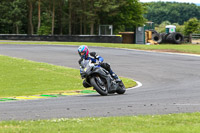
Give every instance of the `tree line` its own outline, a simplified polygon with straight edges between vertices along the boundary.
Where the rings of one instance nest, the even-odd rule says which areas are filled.
[[[165,21],[169,21],[171,23],[177,23],[180,25],[182,25],[191,18],[195,18],[200,19],[200,6],[198,6],[194,4],[186,3],[168,2],[151,2],[147,4],[147,14],[145,14],[145,18],[149,20],[150,21],[152,21],[157,24],[160,24]]]
[[[192,18],[197,18],[195,19],[200,20],[200,6],[196,6],[195,4],[183,3],[159,2],[141,3],[137,0],[0,0],[0,34],[25,34],[54,35],[91,35],[98,34],[99,25],[113,25],[114,29],[114,34],[116,34],[120,31],[134,31],[135,27],[142,26],[147,21],[152,21],[160,27],[164,27],[163,24],[174,24],[178,26],[177,30],[182,30],[187,21]],[[186,35],[188,33],[185,31]]]
[[[0,0],[0,34],[23,34],[56,35],[54,34],[61,35],[82,35],[91,34],[89,35],[97,34],[99,25],[109,24],[114,26],[114,33],[118,33],[119,31],[132,30],[136,27],[144,24],[146,20],[143,15],[146,10],[145,5],[141,3],[137,0]]]

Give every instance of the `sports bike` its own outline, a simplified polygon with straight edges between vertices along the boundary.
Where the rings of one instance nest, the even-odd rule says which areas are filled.
[[[84,78],[86,82],[89,86],[94,88],[100,95],[105,96],[109,94],[115,94],[113,93],[124,94],[126,90],[126,89],[122,81],[117,81],[113,78],[112,77],[108,71],[100,66],[100,64],[95,64],[90,62],[92,61],[83,59],[82,60],[80,64],[80,70],[82,77],[83,78]]]

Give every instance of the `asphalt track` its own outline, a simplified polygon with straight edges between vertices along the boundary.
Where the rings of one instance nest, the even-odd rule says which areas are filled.
[[[95,51],[104,57],[105,61],[110,63],[113,69],[118,75],[128,77],[141,82],[143,86],[136,89],[129,90],[123,95],[100,96],[96,94],[77,96],[72,96],[53,98],[48,99],[7,102],[0,102],[0,120],[19,120],[42,119],[61,118],[84,117],[95,117],[99,116],[103,117],[112,116],[123,116],[145,114],[163,114],[187,112],[200,112],[200,56],[183,55],[177,54],[159,53],[135,50],[119,49],[94,47],[90,47],[90,51]],[[77,51],[77,46],[41,45],[0,45],[0,54],[14,57],[23,58],[30,60],[75,68],[80,69],[77,62],[79,58]]]

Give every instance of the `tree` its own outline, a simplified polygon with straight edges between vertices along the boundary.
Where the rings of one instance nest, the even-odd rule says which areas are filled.
[[[12,16],[10,12],[11,10],[12,12],[12,1],[9,1],[3,0],[1,1],[0,2],[0,10],[1,8],[0,12],[1,16],[0,14],[0,32],[4,34],[8,34],[12,33],[12,29],[13,25]]]
[[[20,1],[21,0],[16,0],[12,2],[12,8],[13,10],[11,12],[11,16],[12,16],[11,20],[13,21],[13,26],[15,30],[12,32],[16,32],[14,33],[19,34],[20,31],[20,27],[22,26],[22,20],[24,15],[24,11],[22,7],[20,9],[21,3],[22,5],[22,0]]]
[[[196,18],[191,18],[191,19],[184,23],[185,27],[184,31],[186,35],[188,35],[192,33],[200,33],[200,21]]]
[[[22,28],[24,20],[25,20],[27,15],[26,12],[26,5],[24,5],[25,1],[26,0],[3,0],[1,1],[0,2],[0,15],[1,13],[0,20],[0,33],[9,34],[15,34],[24,33],[24,29]]]
[[[31,0],[26,1],[28,2],[29,15],[28,16],[28,34],[32,35],[34,33],[34,29],[32,20],[33,16],[33,1]]]
[[[142,26],[146,21],[146,20],[143,16],[144,13],[145,15],[145,5],[144,5],[137,0],[119,0],[118,3],[120,3],[119,7],[111,12],[104,14],[100,21],[101,23],[105,23],[105,19],[107,18],[106,22],[109,24],[112,24],[115,29],[114,28],[114,33],[117,34],[118,34],[119,31],[134,31],[135,28],[139,26]]]
[[[118,31],[124,30],[125,28],[129,28],[133,30],[133,28],[144,23],[145,19],[144,20],[143,14],[145,9],[143,4],[142,4],[136,0],[74,0],[0,0],[0,33],[6,34],[17,33],[34,34],[34,32],[41,35],[58,34],[67,34],[71,35],[80,34],[97,34],[98,30],[99,24],[109,24],[114,26],[115,34]]]
[[[68,10],[69,14],[68,12],[69,20],[68,18],[69,22],[69,28],[68,26],[69,30],[69,35],[71,35],[72,29],[72,1],[70,0],[68,0]]]
[[[39,31],[41,24],[41,0],[38,0],[38,26],[37,33]]]
[[[52,3],[52,29],[51,34],[54,35],[54,31],[55,21],[55,0],[53,0]]]
[[[66,23],[64,19],[65,15],[65,14],[64,10],[65,12],[64,6],[66,2],[65,0],[57,0],[58,2],[58,14],[54,16],[57,17],[54,19],[58,20],[58,24],[54,26],[57,26],[58,30],[58,32],[61,36],[63,33],[63,28],[65,24]]]
[[[92,0],[88,2],[91,3],[90,10],[89,14],[88,12],[88,17],[90,21],[89,20],[90,26],[90,33],[91,35],[94,34],[94,27],[95,23],[98,24],[101,22],[100,17],[101,14],[103,13],[107,14],[111,13],[119,8],[119,5],[123,3],[118,2],[120,1],[114,0]],[[105,17],[104,19],[106,19]],[[102,21],[104,21],[103,19]]]

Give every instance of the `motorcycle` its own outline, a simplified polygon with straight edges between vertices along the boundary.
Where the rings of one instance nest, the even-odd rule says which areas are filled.
[[[117,81],[114,79],[112,77],[109,72],[105,69],[103,68],[98,64],[91,63],[91,60],[87,60],[83,59],[82,60],[80,64],[80,71],[83,78],[85,78],[86,83],[91,87],[93,87],[100,95],[105,96],[109,94],[115,94],[113,93],[124,94],[126,90],[126,89],[122,81]]]

